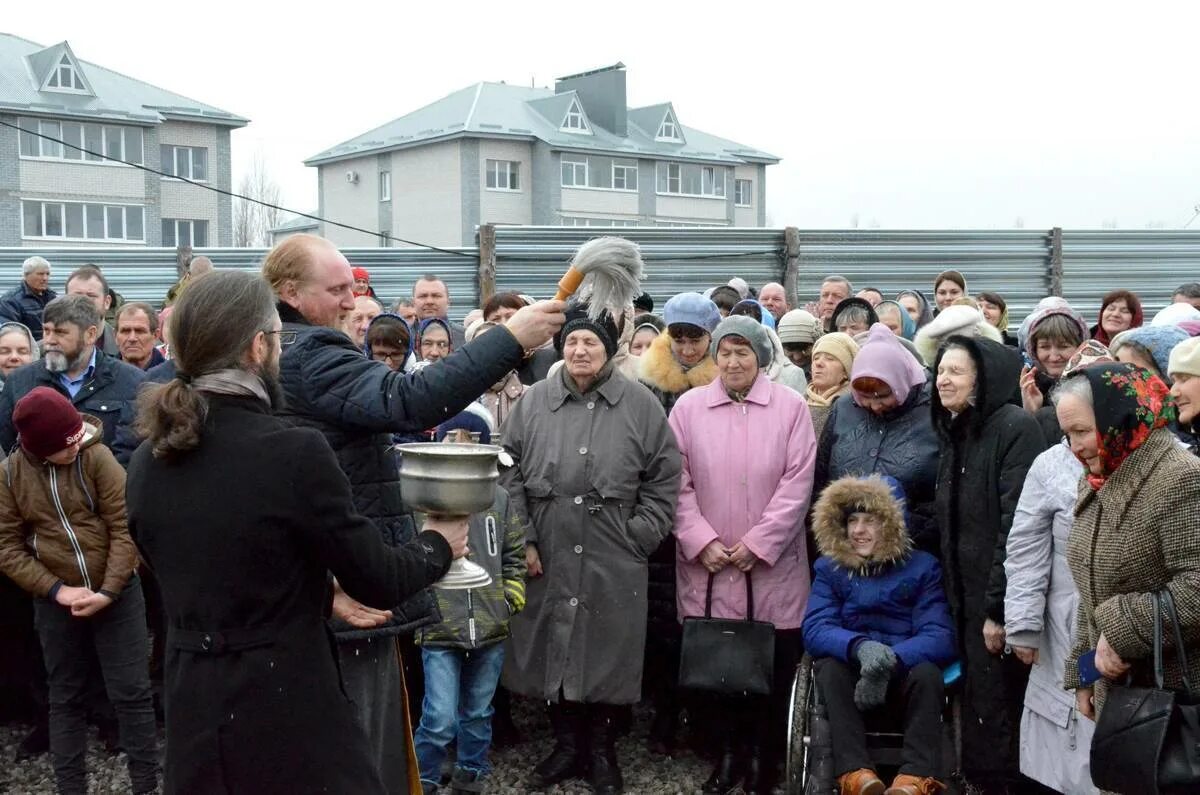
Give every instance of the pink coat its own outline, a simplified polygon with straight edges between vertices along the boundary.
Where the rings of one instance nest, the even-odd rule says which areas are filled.
[[[778,630],[801,627],[810,588],[804,521],[810,504],[817,444],[808,408],[801,395],[760,375],[741,405],[730,399],[719,377],[706,387],[693,389],[681,396],[668,418],[683,458],[682,483],[673,531],[677,539],[677,606],[679,618],[703,615],[708,574],[697,557],[710,542],[718,539],[729,548],[741,540],[760,559],[750,574],[753,580],[755,619],[772,622]],[[744,619],[747,611],[744,575],[731,564],[715,575],[712,616]]]

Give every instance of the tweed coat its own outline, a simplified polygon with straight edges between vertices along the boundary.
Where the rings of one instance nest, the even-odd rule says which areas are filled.
[[[1153,594],[1164,587],[1169,588],[1175,600],[1189,663],[1188,677],[1193,684],[1200,683],[1200,461],[1180,446],[1169,429],[1156,429],[1113,473],[1097,492],[1082,479],[1068,549],[1068,562],[1080,595],[1077,618],[1076,641],[1066,663],[1064,686],[1071,688],[1079,686],[1078,656],[1096,647],[1102,633],[1121,659],[1132,663],[1132,684],[1153,687],[1152,654]],[[1166,688],[1175,689],[1182,687],[1182,669],[1174,648],[1173,633],[1164,631]],[[1094,697],[1098,714],[1110,684],[1103,679],[1095,685]]]

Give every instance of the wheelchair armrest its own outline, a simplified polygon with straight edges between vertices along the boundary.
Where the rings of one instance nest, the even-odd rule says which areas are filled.
[[[955,660],[943,669],[943,683],[945,687],[949,688],[960,680],[962,676],[962,664],[960,660]]]

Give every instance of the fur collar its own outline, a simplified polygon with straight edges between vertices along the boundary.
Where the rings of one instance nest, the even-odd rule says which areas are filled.
[[[671,352],[669,335],[664,333],[656,337],[649,347],[642,355],[638,374],[640,380],[663,392],[671,394],[681,394],[693,388],[706,386],[716,379],[717,373],[715,362],[711,356],[706,356],[699,364],[685,372]]]
[[[907,558],[911,551],[912,543],[905,527],[903,509],[885,482],[878,476],[864,477],[845,477],[831,483],[822,493],[813,511],[813,533],[820,553],[851,573],[866,575]],[[847,537],[845,512],[850,506],[863,505],[869,512],[880,515],[883,519],[879,541],[870,558],[864,558],[854,551]]]

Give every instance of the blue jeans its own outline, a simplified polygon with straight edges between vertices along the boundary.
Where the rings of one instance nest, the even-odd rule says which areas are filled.
[[[491,739],[492,699],[498,684],[503,663],[503,642],[477,649],[421,648],[425,679],[425,692],[420,723],[415,736],[415,750],[422,782],[440,783],[442,765],[448,745],[457,737],[457,768],[484,776],[491,771],[488,755]]]

